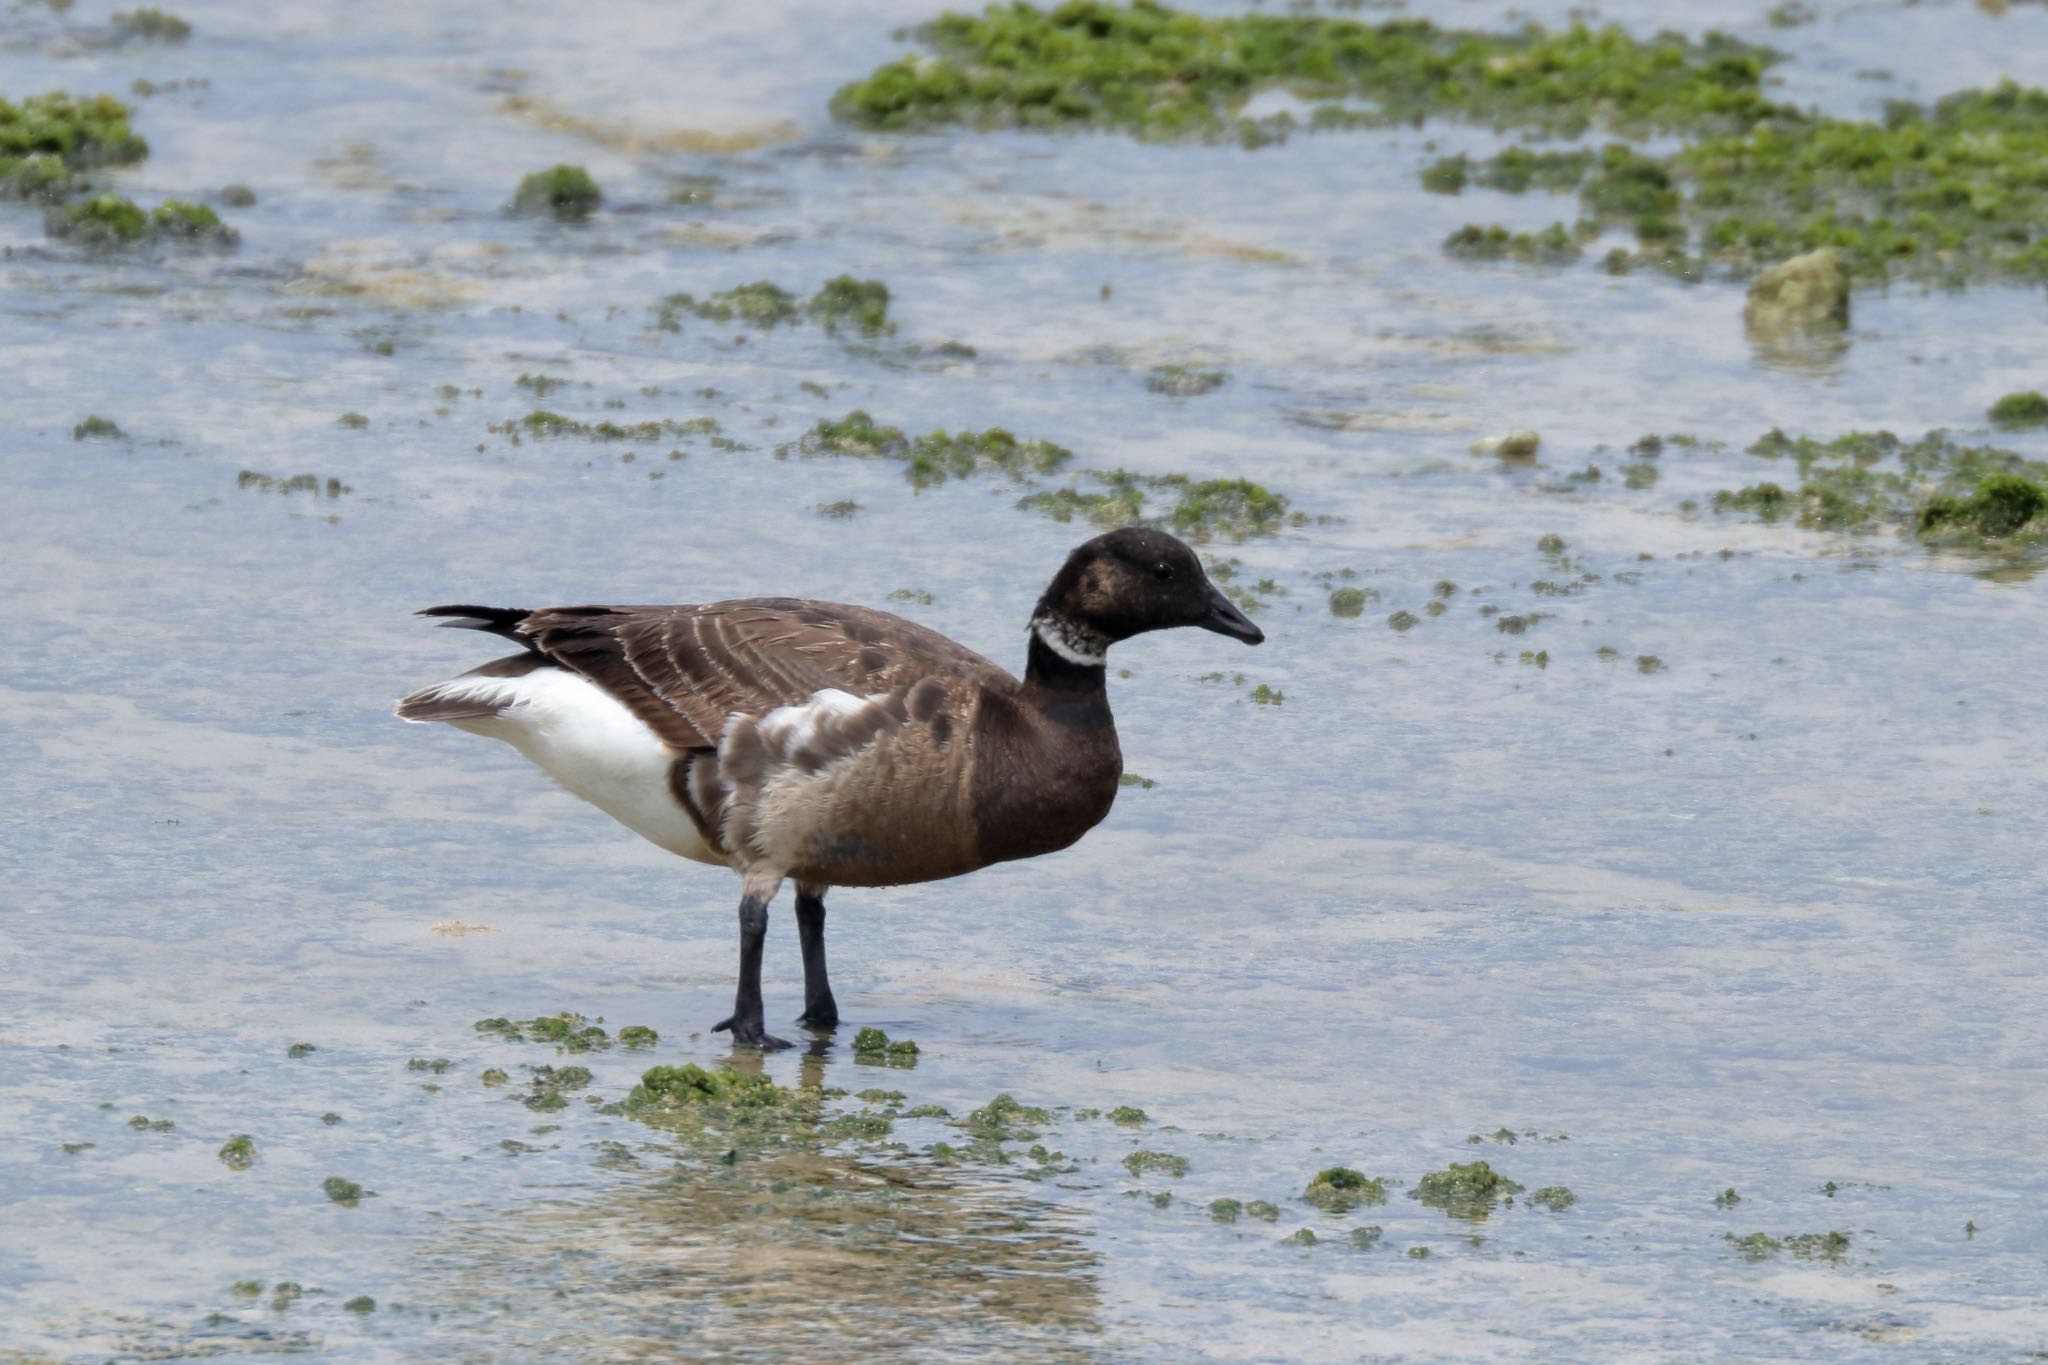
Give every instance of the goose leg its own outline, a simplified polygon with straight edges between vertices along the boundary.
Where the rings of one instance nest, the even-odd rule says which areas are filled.
[[[828,977],[824,941],[825,907],[823,897],[825,888],[809,886],[800,882],[797,887],[795,911],[799,934],[805,981],[805,1010],[796,1022],[817,1029],[830,1030],[839,1023],[839,1015]]]
[[[714,1032],[730,1030],[735,1044],[771,1049],[790,1047],[789,1043],[766,1033],[760,981],[760,971],[770,903],[781,882],[779,877],[748,876],[743,880],[743,895],[739,906],[740,946],[739,972],[733,1014],[713,1027]]]

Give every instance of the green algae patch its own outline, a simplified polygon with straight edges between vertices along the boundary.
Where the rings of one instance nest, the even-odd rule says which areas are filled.
[[[1282,1240],[1286,1243],[1304,1246],[1314,1246],[1319,1242],[1319,1238],[1312,1228],[1303,1227]]]
[[[67,198],[76,188],[75,173],[105,166],[127,165],[143,160],[148,152],[147,143],[129,128],[130,108],[110,96],[77,97],[52,92],[15,102],[0,97],[0,194],[51,201]]]
[[[237,489],[268,494],[275,493],[286,496],[304,493],[317,497],[323,495],[329,499],[337,499],[353,492],[352,488],[333,476],[323,480],[312,472],[289,476],[275,476],[248,469],[238,471],[236,482]]]
[[[823,419],[792,448],[801,455],[897,460],[905,464],[905,476],[918,490],[941,485],[949,480],[993,473],[1027,485],[1062,468],[1072,459],[1072,451],[1047,441],[1024,441],[1002,428],[950,433],[942,429],[916,438],[907,437],[901,428],[879,424],[865,410],[854,410],[841,419]]]
[[[1140,1149],[1126,1155],[1122,1163],[1133,1177],[1141,1178],[1148,1172],[1158,1172],[1173,1178],[1182,1178],[1188,1173],[1189,1163],[1187,1158],[1173,1154],[1147,1149]]]
[[[1720,490],[1712,498],[1712,508],[1718,512],[1743,512],[1751,514],[1766,522],[1774,522],[1783,517],[1793,502],[1791,495],[1777,483],[1768,481],[1736,490]]]
[[[1851,1243],[1849,1234],[1837,1230],[1824,1233],[1797,1234],[1780,1239],[1758,1231],[1741,1237],[1726,1233],[1724,1240],[1747,1260],[1758,1261],[1766,1259],[1781,1251],[1787,1251],[1803,1259],[1820,1259],[1836,1263],[1845,1258]]]
[[[1143,523],[1163,527],[1199,544],[1219,537],[1238,540],[1275,534],[1284,527],[1307,524],[1307,516],[1291,509],[1287,497],[1245,478],[1196,479],[1184,474],[1147,475],[1121,469],[1084,471],[1078,476],[1095,486],[1041,487],[1044,479],[1066,468],[1074,453],[1048,441],[1026,441],[1001,428],[955,433],[940,430],[913,439],[900,427],[879,423],[863,408],[836,419],[823,419],[798,440],[778,448],[778,455],[825,456],[895,460],[904,464],[907,478],[920,489],[975,475],[999,475],[1032,490],[1017,504],[1065,524],[1078,518],[1107,528]],[[1148,516],[1148,500],[1171,498],[1171,504]]]
[[[1771,107],[1758,91],[1769,52],[1713,35],[1697,44],[1667,34],[1645,43],[1612,26],[1551,31],[1532,25],[1506,35],[1442,29],[1413,18],[1375,24],[1308,13],[1208,16],[1141,1],[1130,6],[1073,2],[1045,11],[1026,4],[992,6],[978,15],[947,13],[914,31],[932,54],[900,58],[836,92],[831,106],[837,117],[860,126],[891,131],[957,123],[980,128],[1108,128],[1152,139],[1271,141],[1302,125],[1289,114],[1253,119],[1242,112],[1254,94],[1274,88],[1326,101],[1306,121],[1309,129],[1400,125],[1436,115],[1569,134],[1584,130],[1596,109],[1615,126],[1647,129],[1746,126]],[[1372,101],[1369,110],[1334,102],[1356,96]]]
[[[217,1153],[218,1159],[225,1165],[234,1170],[245,1170],[254,1166],[257,1156],[256,1148],[252,1136],[245,1134],[234,1134],[224,1143]]]
[[[436,1075],[443,1074],[455,1064],[448,1058],[411,1058],[406,1064],[408,1070],[430,1072]]]
[[[1467,224],[1451,232],[1441,244],[1445,254],[1455,259],[1478,261],[1510,260],[1533,265],[1567,265],[1577,260],[1583,252],[1580,243],[1572,230],[1559,223],[1536,232],[1514,231],[1498,225]]]
[[[1921,509],[1918,528],[1923,539],[1938,539],[1946,532],[1957,528],[1987,540],[2011,537],[2031,524],[2048,505],[2048,489],[2020,474],[2005,473],[1986,476],[1968,496],[1936,494]]]
[[[629,1025],[619,1029],[615,1040],[618,1045],[630,1049],[641,1049],[655,1047],[659,1041],[659,1034],[654,1028],[641,1025]]]
[[[211,206],[175,200],[168,200],[150,212],[149,225],[160,236],[192,242],[231,245],[240,239],[237,231],[223,222]]]
[[[796,319],[801,314],[797,298],[771,281],[757,281],[715,293],[701,300],[688,293],[671,294],[656,304],[656,325],[663,331],[679,331],[682,316],[687,314],[716,323],[742,322],[755,327],[770,328]]]
[[[1043,1108],[1023,1104],[1007,1093],[1000,1093],[986,1105],[970,1112],[961,1124],[972,1137],[997,1141],[1030,1141],[1038,1136],[1035,1126],[1050,1122],[1050,1112]]]
[[[1713,1202],[1716,1208],[1727,1209],[1732,1208],[1742,1202],[1742,1197],[1734,1187],[1729,1187],[1714,1198]]]
[[[370,424],[369,418],[361,413],[350,411],[343,414],[337,419],[339,425],[346,429],[355,430],[366,429]]]
[[[1136,788],[1148,790],[1153,789],[1157,784],[1156,780],[1130,771],[1125,771],[1119,775],[1118,784],[1120,788]]]
[[[1521,1192],[1524,1187],[1496,1171],[1485,1160],[1468,1163],[1452,1163],[1446,1169],[1424,1175],[1408,1194],[1427,1206],[1441,1209],[1452,1217],[1473,1220],[1484,1219],[1500,1201]]]
[[[912,442],[908,448],[906,475],[917,489],[941,485],[950,478],[964,478],[983,473],[998,473],[1020,482],[1057,471],[1073,457],[1070,450],[1046,441],[1022,442],[1003,428],[991,428],[981,432],[963,432],[953,436],[941,429]]]
[[[344,1311],[361,1315],[373,1314],[377,1308],[376,1300],[368,1295],[359,1295],[346,1301],[341,1305]]]
[[[1368,603],[1377,600],[1379,595],[1375,590],[1352,587],[1334,589],[1327,600],[1331,614],[1342,619],[1354,619],[1361,616]]]
[[[1159,525],[1199,544],[1219,537],[1240,540],[1274,534],[1284,526],[1304,524],[1306,517],[1290,512],[1287,498],[1247,479],[1196,480],[1184,475],[1142,475],[1119,469],[1089,472],[1085,476],[1104,487],[1098,490],[1063,488],[1030,494],[1018,504],[1064,523],[1079,517],[1103,527],[1143,524]],[[1156,492],[1170,493],[1176,500],[1164,513],[1148,517],[1144,507],[1149,496]]]
[[[805,305],[805,312],[833,331],[845,326],[871,338],[895,331],[888,317],[890,290],[880,280],[862,280],[843,274],[827,281]]]
[[[896,325],[887,317],[892,296],[884,281],[841,275],[830,279],[805,301],[773,281],[762,280],[719,291],[701,299],[690,293],[672,293],[655,304],[655,324],[659,330],[678,332],[686,315],[718,324],[739,323],[766,329],[810,318],[832,332],[849,330],[870,338],[893,334]]]
[[[251,1299],[261,1297],[265,1288],[263,1282],[256,1280],[241,1280],[233,1283],[230,1287],[230,1293],[238,1297]]]
[[[74,1141],[60,1144],[60,1150],[67,1155],[77,1155],[89,1150],[96,1148],[97,1144],[91,1141]]]
[[[1253,1200],[1245,1203],[1242,1210],[1246,1216],[1269,1222],[1276,1222],[1280,1212],[1277,1205],[1265,1200]]]
[[[2048,425],[2048,396],[2038,391],[2022,391],[2004,395],[1990,406],[1987,414],[1992,423],[2002,428],[2019,429]]]
[[[124,434],[117,423],[112,420],[96,415],[90,415],[72,427],[71,433],[73,441],[82,441],[90,439],[120,439]]]
[[[872,1064],[884,1064],[907,1067],[914,1066],[920,1050],[915,1041],[907,1039],[891,1040],[884,1030],[865,1026],[858,1031],[853,1042],[853,1049],[856,1060]]]
[[[1209,1202],[1208,1212],[1213,1221],[1224,1223],[1235,1223],[1243,1212],[1243,1204],[1234,1198],[1219,1198]]]
[[[1220,534],[1236,540],[1273,532],[1285,517],[1288,500],[1249,480],[1240,478],[1193,481],[1178,484],[1179,498],[1168,519],[1174,530],[1200,538]]]
[[[1531,1202],[1556,1212],[1562,1212],[1577,1202],[1577,1195],[1566,1186],[1551,1186],[1538,1188],[1528,1196]]]
[[[1397,632],[1405,633],[1419,623],[1419,617],[1404,609],[1391,613],[1387,619],[1388,626]]]
[[[112,25],[123,37],[172,44],[184,43],[193,30],[191,24],[179,16],[155,7],[143,7],[134,10],[114,12],[111,16]]]
[[[790,1090],[759,1074],[746,1074],[725,1066],[714,1069],[688,1064],[649,1068],[623,1102],[623,1111],[644,1122],[688,1135],[716,1133],[724,1140],[745,1140],[751,1145],[785,1139],[795,1128],[817,1124],[821,1095],[816,1089]]]
[[[1829,251],[1849,279],[1876,281],[1901,276],[1953,283],[1984,276],[2048,277],[2048,94],[2007,81],[1992,89],[1960,92],[1927,106],[1892,100],[1879,121],[1827,118],[1760,98],[1752,85],[1743,104],[1720,119],[1688,120],[1672,125],[1696,138],[1667,157],[1648,157],[1618,144],[1595,153],[1532,154],[1519,148],[1455,169],[1440,162],[1424,172],[1426,183],[1444,193],[1469,181],[1512,192],[1527,188],[1577,191],[1587,221],[1632,223],[1642,249],[1609,262],[1618,273],[1642,263],[1694,280],[1710,269],[1742,278],[1775,263]],[[1800,309],[1811,321],[1846,323],[1846,284],[1832,280],[1819,290],[1798,286]]]
[[[147,212],[126,198],[108,192],[49,207],[45,213],[45,232],[52,237],[71,240],[88,247],[109,248],[165,239],[200,245],[232,246],[240,239],[236,230],[222,222],[210,206],[170,200]]]
[[[1171,365],[1152,369],[1146,374],[1145,384],[1149,391],[1173,397],[1194,397],[1203,395],[1222,387],[1228,378],[1222,371],[1202,371],[1179,365]]]
[[[1115,1125],[1126,1127],[1141,1127],[1149,1120],[1146,1112],[1139,1107],[1126,1105],[1116,1107],[1107,1112],[1107,1118]]]
[[[546,170],[530,173],[523,178],[513,197],[512,209],[521,213],[552,213],[560,219],[584,219],[602,202],[603,196],[599,186],[582,166],[560,163]]]
[[[1717,511],[1750,513],[1768,521],[1790,516],[1802,527],[1855,534],[1892,531],[1939,549],[1998,554],[2038,554],[2048,543],[2048,464],[1999,447],[1961,444],[1941,430],[1908,442],[1888,432],[1854,432],[1826,441],[1772,431],[1748,448],[1751,454],[1795,463],[1801,478],[1795,490],[1770,481],[1715,496]]]
[[[509,1074],[501,1068],[491,1067],[482,1071],[479,1078],[481,1084],[487,1087],[494,1087],[503,1086],[509,1082]]]
[[[51,208],[46,214],[45,231],[50,236],[70,239],[87,246],[116,246],[140,241],[149,234],[149,215],[132,201],[112,193],[103,193]]]
[[[322,1188],[327,1198],[334,1203],[350,1208],[357,1207],[366,1193],[359,1183],[337,1176],[330,1176],[323,1181]]]
[[[175,1128],[175,1121],[167,1119],[151,1119],[147,1116],[137,1114],[128,1121],[128,1126],[135,1131],[169,1132]]]
[[[1333,1167],[1319,1172],[1306,1187],[1302,1196],[1304,1201],[1331,1213],[1344,1213],[1363,1205],[1384,1204],[1386,1197],[1384,1180],[1370,1178],[1351,1168]]]
[[[1383,1228],[1379,1225],[1360,1225],[1351,1229],[1350,1241],[1353,1248],[1363,1250],[1377,1246],[1383,1238]]]
[[[613,1043],[605,1028],[577,1013],[565,1011],[553,1015],[518,1021],[501,1016],[475,1021],[474,1032],[512,1042],[528,1041],[553,1044],[570,1054],[607,1050]]]

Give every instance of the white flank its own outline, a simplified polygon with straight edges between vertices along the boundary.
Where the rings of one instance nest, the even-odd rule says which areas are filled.
[[[705,843],[694,822],[673,796],[668,779],[675,754],[627,707],[585,677],[559,668],[542,668],[516,678],[474,677],[453,679],[432,690],[437,696],[505,706],[498,716],[452,721],[458,728],[510,743],[563,787],[663,849],[696,860],[722,866],[728,861]]]

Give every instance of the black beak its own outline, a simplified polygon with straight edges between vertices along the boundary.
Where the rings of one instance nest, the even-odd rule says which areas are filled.
[[[1207,587],[1206,602],[1207,614],[1195,624],[1205,629],[1241,640],[1254,646],[1264,641],[1264,635],[1227,596],[1212,584]]]

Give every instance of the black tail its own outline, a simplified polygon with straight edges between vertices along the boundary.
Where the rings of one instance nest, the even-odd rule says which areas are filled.
[[[520,631],[519,627],[533,612],[529,609],[511,609],[472,605],[442,605],[419,610],[416,615],[451,618],[440,623],[445,628],[466,628],[491,633],[521,645],[530,651],[539,652],[534,640]]]

